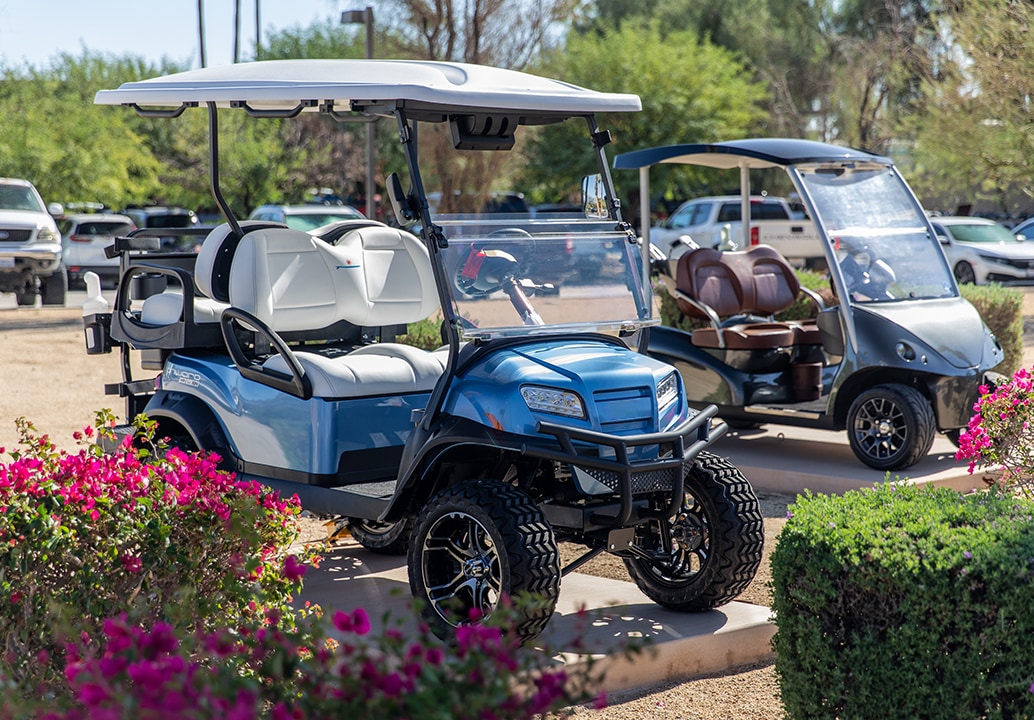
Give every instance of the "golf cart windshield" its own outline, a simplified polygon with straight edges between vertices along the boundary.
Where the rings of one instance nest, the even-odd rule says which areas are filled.
[[[821,224],[834,248],[837,260],[852,301],[865,303],[955,297],[955,286],[942,252],[929,230],[928,222],[900,177],[891,167],[877,163],[846,163],[838,164],[795,165],[796,173],[812,202],[815,219]]]
[[[546,333],[595,331],[606,332],[632,331],[652,323],[649,307],[636,304],[642,296],[642,246],[629,242],[629,235],[612,221],[571,214],[550,213],[547,217],[532,218],[529,214],[439,215],[434,218],[448,240],[444,259],[464,338],[475,339]],[[514,291],[514,282],[528,301],[526,305]]]

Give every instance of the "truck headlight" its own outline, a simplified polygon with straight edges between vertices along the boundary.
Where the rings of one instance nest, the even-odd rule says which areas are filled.
[[[659,382],[656,389],[656,396],[658,409],[660,410],[676,400],[678,396],[678,384],[675,372],[672,372]]]
[[[582,400],[577,393],[558,389],[539,386],[525,385],[520,390],[522,396],[530,410],[568,417],[581,419],[585,419],[585,412]]]
[[[54,233],[51,229],[44,227],[39,230],[37,234],[37,241],[40,242],[51,243],[59,241],[59,236]]]

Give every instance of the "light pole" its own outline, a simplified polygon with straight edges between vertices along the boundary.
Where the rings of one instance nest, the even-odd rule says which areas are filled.
[[[369,122],[366,126],[366,143],[367,165],[366,188],[366,216],[374,220],[374,206],[375,184],[374,172],[375,164],[374,122]],[[371,6],[367,6],[364,10],[357,10],[343,11],[341,17],[341,24],[365,24],[365,56],[368,60],[373,58],[373,11]]]

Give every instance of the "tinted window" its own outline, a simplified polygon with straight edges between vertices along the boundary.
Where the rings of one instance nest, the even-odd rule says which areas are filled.
[[[782,220],[789,219],[787,212],[780,202],[751,202],[751,220],[770,220],[777,219]],[[724,203],[718,215],[718,222],[735,222],[741,220],[740,203]]]
[[[197,223],[196,219],[190,215],[184,214],[171,214],[169,215],[155,215],[147,218],[147,227],[156,228],[182,228],[189,227]]]

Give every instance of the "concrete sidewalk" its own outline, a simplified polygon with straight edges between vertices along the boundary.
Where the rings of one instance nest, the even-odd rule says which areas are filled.
[[[967,462],[957,462],[954,458],[956,448],[944,435],[937,435],[930,453],[915,465],[902,471],[888,473],[870,468],[859,461],[851,450],[845,433],[774,425],[766,425],[759,429],[732,431],[712,446],[712,452],[726,456],[743,472],[755,489],[796,495],[806,489],[819,493],[840,493],[887,481],[904,481],[950,487],[962,492],[986,488],[981,471],[969,474]]]
[[[572,668],[593,658],[596,664],[593,671],[603,673],[600,689],[611,693],[665,682],[697,677],[773,657],[769,641],[776,630],[767,607],[734,602],[714,611],[697,614],[671,612],[657,605],[640,592],[634,584],[575,573],[563,578],[556,612],[535,646],[548,650],[551,663]],[[369,612],[374,633],[385,626],[384,615],[388,613],[387,626],[415,632],[417,621],[413,610],[405,558],[373,554],[350,539],[324,552],[320,569],[309,569],[300,601],[318,602],[330,617],[335,610],[350,611],[361,606]],[[645,652],[625,658],[621,651],[630,642],[645,644]]]

